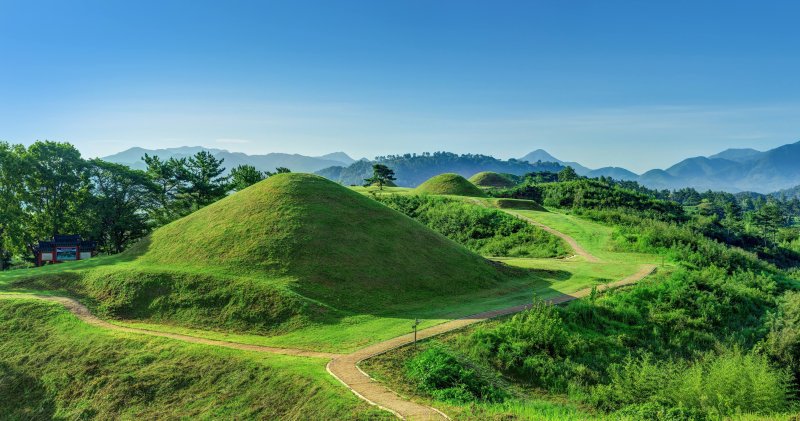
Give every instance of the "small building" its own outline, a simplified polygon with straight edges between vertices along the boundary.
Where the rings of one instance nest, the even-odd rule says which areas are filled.
[[[50,241],[40,241],[36,250],[37,258],[37,266],[41,266],[48,263],[59,263],[69,261],[83,260],[91,258],[97,255],[95,242],[83,240],[80,235],[55,235]]]

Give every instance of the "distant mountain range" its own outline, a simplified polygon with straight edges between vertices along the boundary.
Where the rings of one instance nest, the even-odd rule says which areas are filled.
[[[274,171],[276,167],[286,167],[295,172],[303,172],[310,173],[333,166],[350,165],[356,161],[343,152],[336,152],[321,156],[314,157],[295,154],[273,153],[262,155],[251,155],[219,149],[198,147],[181,147],[151,150],[135,147],[119,153],[102,158],[103,160],[127,165],[133,168],[142,169],[147,168],[141,158],[146,154],[164,159],[174,158],[178,159],[191,156],[201,151],[207,151],[213,154],[217,159],[224,159],[224,165],[227,171],[237,166],[247,164],[252,165],[262,171]]]
[[[262,155],[250,155],[218,149],[198,147],[185,147],[151,150],[136,147],[102,159],[142,169],[146,166],[140,159],[145,153],[166,159],[172,157],[179,158],[191,156],[202,150],[209,151],[218,158],[225,159],[224,165],[229,170],[237,165],[250,164],[263,171],[271,171],[280,166],[289,168],[295,172],[314,172],[345,185],[359,184],[370,175],[372,162],[385,163],[394,169],[400,186],[414,187],[434,175],[450,171],[468,177],[484,170],[520,175],[528,172],[559,170],[566,166],[572,166],[578,174],[589,177],[609,177],[619,180],[636,181],[647,187],[657,189],[676,189],[691,187],[701,190],[718,190],[736,193],[746,191],[768,193],[791,189],[800,185],[800,142],[765,151],[750,149],[729,149],[713,155],[688,158],[666,169],[654,169],[640,174],[618,167],[588,168],[576,162],[562,161],[540,148],[519,159],[501,160],[490,156],[470,154],[460,155],[444,152],[377,157],[373,162],[365,159],[357,161],[342,151],[315,157],[295,154],[273,153]]]
[[[415,187],[434,176],[445,173],[455,173],[466,177],[470,177],[478,172],[489,171],[519,175],[532,172],[559,171],[564,168],[561,164],[554,162],[539,162],[531,163],[517,159],[502,160],[486,155],[467,154],[461,155],[445,152],[410,154],[380,157],[373,161],[362,160],[347,166],[337,166],[321,170],[315,173],[344,185],[361,185],[373,172],[372,167],[373,163],[385,164],[394,170],[397,179],[395,184],[404,187]]]
[[[616,179],[636,181],[645,186],[656,189],[677,189],[685,187],[691,187],[701,190],[719,190],[731,192],[749,191],[767,193],[791,188],[800,185],[800,142],[765,151],[760,151],[753,149],[731,149],[706,157],[695,157],[686,159],[664,170],[654,169],[638,175],[623,168],[607,167],[592,170],[577,163],[561,161],[541,149],[533,152],[520,159],[531,162],[546,161],[572,166],[581,175],[591,177],[608,176]]]

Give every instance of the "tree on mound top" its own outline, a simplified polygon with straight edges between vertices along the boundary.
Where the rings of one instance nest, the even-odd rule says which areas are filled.
[[[394,176],[394,171],[387,166],[382,164],[373,164],[373,176],[369,178],[365,179],[365,187],[371,186],[377,184],[381,191],[385,185],[390,186],[393,184],[392,182],[397,179]]]
[[[413,192],[425,194],[452,195],[478,197],[486,197],[485,193],[473,184],[460,175],[452,173],[447,173],[434,176],[416,188]]]

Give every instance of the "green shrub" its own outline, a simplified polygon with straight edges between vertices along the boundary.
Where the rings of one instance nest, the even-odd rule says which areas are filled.
[[[800,291],[787,291],[780,299],[777,311],[770,315],[768,323],[770,331],[763,346],[768,354],[775,360],[793,371],[795,379],[795,384],[800,384]]]
[[[642,404],[655,404],[668,408],[682,408],[690,414],[703,414],[710,417],[723,417],[741,413],[767,414],[788,409],[790,402],[791,378],[787,371],[772,367],[766,357],[753,354],[746,354],[736,348],[717,354],[709,354],[691,363],[680,361],[658,361],[649,356],[627,359],[623,362],[609,367],[610,383],[594,387],[592,394],[592,404],[606,410],[627,409],[623,411],[642,410],[648,408]]]
[[[560,239],[544,231],[502,211],[447,198],[428,196],[389,195],[376,197],[380,202],[417,220],[434,230],[480,254],[488,256],[519,257],[560,257],[568,255],[567,248]]]
[[[576,346],[565,329],[557,309],[538,300],[532,308],[514,316],[510,319],[491,328],[477,328],[466,340],[466,346],[477,359],[489,361],[494,367],[534,385],[544,386],[565,391],[569,382],[581,376],[584,367],[574,363],[565,357],[575,350]]]
[[[487,380],[474,365],[470,364],[463,358],[459,358],[441,345],[436,344],[407,362],[406,376],[417,386],[419,390],[439,400],[456,403],[463,403],[475,401],[490,402],[503,402],[508,395],[496,384],[496,379]]]

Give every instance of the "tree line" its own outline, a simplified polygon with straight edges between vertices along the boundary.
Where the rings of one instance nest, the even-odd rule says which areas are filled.
[[[0,270],[9,268],[13,260],[23,264],[34,261],[37,242],[58,234],[75,233],[96,241],[101,252],[118,253],[159,226],[170,222],[218,200],[235,191],[241,190],[273,174],[260,171],[249,165],[238,166],[225,175],[224,159],[218,159],[205,150],[187,158],[164,160],[154,156],[144,155],[147,170],[139,170],[98,159],[84,159],[74,145],[60,142],[38,141],[27,147],[0,142]],[[288,168],[277,168],[276,173],[289,172]]]

